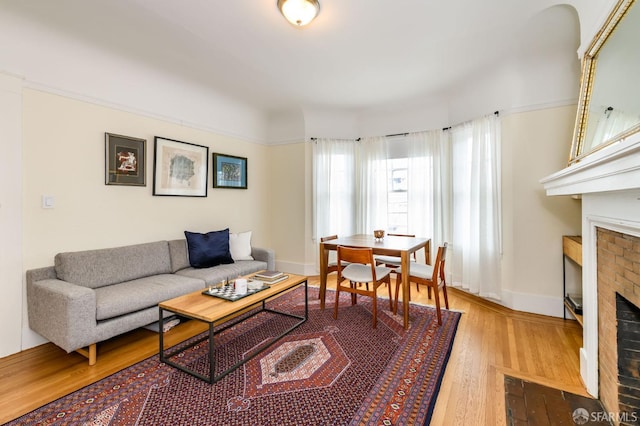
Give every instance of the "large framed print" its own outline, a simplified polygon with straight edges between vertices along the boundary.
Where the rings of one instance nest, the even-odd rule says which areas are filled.
[[[137,138],[109,133],[105,132],[105,185],[112,185],[146,186],[146,139]]]
[[[207,197],[208,167],[208,147],[179,141],[156,136],[154,147],[154,172],[153,195],[168,196],[182,196]]]
[[[224,188],[247,189],[247,158],[215,153],[213,153],[213,188]]]

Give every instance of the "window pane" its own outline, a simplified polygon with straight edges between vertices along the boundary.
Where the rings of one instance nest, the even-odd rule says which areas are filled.
[[[408,202],[407,195],[408,183],[407,179],[408,175],[408,158],[396,158],[388,160],[388,174],[389,178],[388,191],[388,227],[390,232],[401,233],[406,233],[408,225]]]

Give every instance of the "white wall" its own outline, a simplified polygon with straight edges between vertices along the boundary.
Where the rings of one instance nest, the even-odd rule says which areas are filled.
[[[436,96],[426,99],[418,97],[384,106],[362,110],[339,110],[328,108],[303,108],[303,118],[289,115],[289,119],[304,119],[305,137],[353,138],[429,130],[455,125],[496,111],[519,112],[576,104],[578,96],[580,73],[580,62],[575,52],[579,45],[580,24],[576,10],[570,6],[562,5],[548,8],[533,17],[514,39],[512,50],[488,68],[465,78],[453,87]]]
[[[303,112],[304,116],[305,134],[306,139],[315,137],[340,139],[343,138],[357,138],[361,136],[361,131],[358,121],[358,111],[346,110],[334,110],[326,108],[304,108]]]
[[[579,43],[579,32],[580,26],[576,12],[573,8],[566,6],[554,6],[543,11],[533,17],[514,40],[514,48],[502,62],[493,64],[490,68],[478,73],[462,82],[450,93],[449,106],[451,123],[455,124],[488,114],[496,110],[511,112],[545,109],[555,106],[575,104],[578,97],[580,73],[580,63],[575,53]]]
[[[269,153],[269,171],[272,184],[269,197],[271,208],[269,215],[271,219],[270,227],[272,234],[272,245],[277,254],[277,267],[284,271],[303,274],[306,272],[305,264],[306,224],[307,217],[305,200],[306,188],[307,165],[305,161],[305,142],[271,147]]]
[[[392,107],[371,109],[361,112],[358,116],[358,125],[361,136],[377,136],[410,132],[417,132],[429,129],[436,129],[450,126],[449,110],[446,99],[441,99],[430,99],[425,105],[425,102],[417,102],[412,104]]]
[[[539,179],[567,165],[576,111],[576,105],[512,114],[502,118],[503,245],[503,305],[518,310],[556,316],[563,316],[562,265],[562,235],[581,235],[581,201],[568,197],[547,197]]]
[[[2,294],[0,301],[0,357],[17,352],[21,349],[22,307],[23,294],[22,277],[22,188],[22,125],[22,81],[18,78],[0,73],[0,153],[0,222],[0,290]]]
[[[618,0],[604,0],[600,1],[582,0],[568,0],[567,3],[573,5],[577,10],[580,20],[580,45],[577,51],[578,57],[581,58],[595,36],[600,30],[609,14],[614,7],[618,2]]]
[[[263,112],[234,98],[232,94],[215,91],[203,83],[198,60],[206,62],[207,58],[193,58],[182,40],[170,40],[159,27],[156,34],[132,34],[129,46],[111,46],[104,38],[106,28],[92,28],[94,39],[82,37],[87,32],[73,33],[89,23],[73,21],[73,11],[47,4],[24,6],[34,14],[26,17],[18,12],[12,14],[15,5],[7,4],[0,16],[0,71],[5,70],[24,77],[27,86],[56,93],[209,131],[220,134],[256,142],[264,142],[266,130],[266,117]],[[148,38],[167,48],[157,49],[158,57],[150,63],[143,62],[135,50],[145,48],[137,45]],[[144,19],[134,7],[122,13],[123,20]],[[176,67],[189,70],[191,79],[178,78],[171,70]],[[136,28],[135,23],[128,22],[117,29]],[[101,7],[93,3],[92,7]]]
[[[183,231],[207,232],[229,227],[232,232],[253,231],[253,244],[270,248],[271,236],[269,209],[271,180],[268,147],[127,112],[26,88],[23,92],[23,152],[22,171],[24,178],[23,203],[23,270],[52,265],[54,255],[59,252],[102,248],[184,237]],[[208,194],[207,198],[152,196],[154,135],[209,147],[209,163],[213,152],[248,157],[248,190],[212,188],[211,164],[208,170]],[[105,132],[147,139],[146,187],[105,185]],[[41,209],[41,195],[55,196],[55,209]],[[39,342],[38,337],[28,330],[25,322],[24,348]],[[22,289],[23,283],[14,281],[9,284],[14,289]],[[17,298],[11,302],[18,306]]]
[[[267,142],[271,144],[294,143],[305,140],[305,122],[302,110],[294,110],[292,111],[280,111],[272,113],[268,116],[267,135]]]

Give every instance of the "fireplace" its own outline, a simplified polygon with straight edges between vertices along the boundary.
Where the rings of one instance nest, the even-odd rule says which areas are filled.
[[[602,267],[598,264],[597,241],[598,229],[607,229],[627,236],[640,237],[640,131],[622,140],[590,155],[578,162],[542,179],[547,195],[556,196],[578,196],[582,201],[582,243],[583,266],[582,270],[583,310],[583,346],[580,350],[580,373],[588,392],[595,397],[615,392],[614,405],[609,401],[604,407],[617,413],[618,409],[617,387],[601,381],[604,375],[600,370],[601,340],[610,339],[611,329],[615,330],[616,319],[613,308],[603,314],[610,315],[603,320],[610,326],[603,329],[600,325],[603,321],[600,316],[600,306],[615,306],[615,293],[612,289],[605,298],[601,298],[598,277]],[[620,294],[636,306],[640,306],[640,290],[636,287],[630,292],[623,284]],[[605,352],[605,361],[617,360],[617,348],[616,357]],[[606,340],[612,345],[617,347],[616,341]],[[618,375],[616,370],[612,374]]]
[[[626,414],[626,417],[631,418],[635,415],[640,414],[640,308],[619,294],[616,295],[617,329],[618,377],[619,386],[618,391],[619,407],[621,413]]]
[[[599,354],[598,358],[600,399],[608,412],[617,414],[616,424],[636,424],[640,413],[640,238],[597,226],[597,273]]]

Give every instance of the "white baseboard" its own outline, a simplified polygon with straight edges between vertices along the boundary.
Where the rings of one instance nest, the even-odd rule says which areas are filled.
[[[500,303],[504,306],[514,310],[537,314],[563,318],[564,312],[564,303],[562,297],[556,297],[526,293],[515,292],[508,290],[503,290],[502,295],[502,300]],[[567,318],[571,318],[569,315]]]
[[[588,393],[595,398],[599,398],[599,384],[598,369],[596,364],[594,367],[590,366],[589,361],[590,361],[589,356],[585,348],[580,348],[580,371],[581,377]]]
[[[300,275],[310,276],[314,276],[319,275],[319,271],[316,268],[315,264],[300,263],[294,262],[280,261],[276,260],[276,269],[280,271],[287,272]]]
[[[556,297],[526,293],[514,292],[506,289],[502,293],[502,300],[497,303],[514,310],[543,315],[563,318],[565,306],[562,297]],[[320,273],[316,268],[315,264],[280,261],[276,261],[276,268],[281,271],[302,275],[311,276],[316,276]],[[567,315],[566,319],[573,319],[572,315]]]

